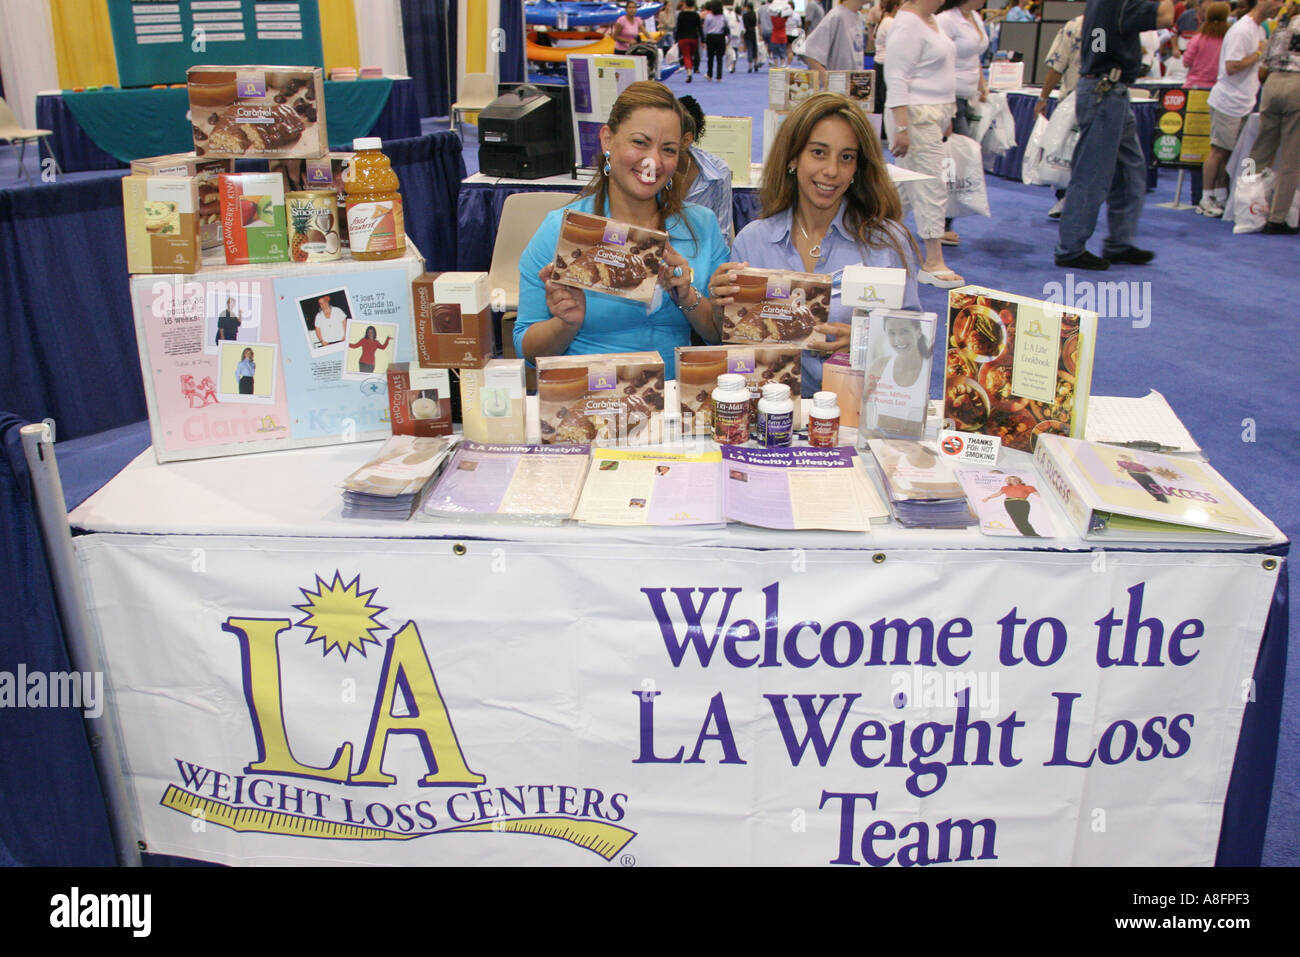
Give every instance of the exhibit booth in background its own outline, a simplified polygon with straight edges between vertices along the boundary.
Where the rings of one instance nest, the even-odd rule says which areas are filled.
[[[314,0],[299,0],[301,22],[315,21],[319,26],[321,64],[327,72],[335,67],[377,65],[388,75],[409,75],[416,81],[420,116],[446,116],[455,97],[459,80],[467,71],[493,73],[501,81],[523,81],[525,65],[523,0]],[[113,38],[114,9],[122,7],[133,24],[136,14],[131,0],[6,0],[0,7],[0,72],[5,77],[4,95],[23,125],[35,126],[35,98],[41,90],[130,85],[130,78],[120,73]],[[189,0],[177,0],[187,35],[193,31]],[[258,23],[253,0],[239,0],[246,23]],[[240,57],[215,62],[268,62]]]

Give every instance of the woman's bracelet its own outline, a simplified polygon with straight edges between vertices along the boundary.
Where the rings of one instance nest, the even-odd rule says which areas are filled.
[[[689,311],[693,312],[700,304],[704,298],[701,294],[698,289],[692,286],[691,290],[694,294],[694,299],[690,302],[680,307],[683,312]]]

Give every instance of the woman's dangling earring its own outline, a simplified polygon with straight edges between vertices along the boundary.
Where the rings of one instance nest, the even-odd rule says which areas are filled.
[[[792,175],[795,173],[796,169],[795,165],[791,164],[793,165],[788,166],[787,170],[787,174]]]
[[[604,151],[604,157],[605,161],[602,172],[607,176],[611,173],[611,168],[609,160],[610,158],[610,151]]]
[[[671,193],[672,187],[672,177],[670,176],[666,183],[665,190]]]

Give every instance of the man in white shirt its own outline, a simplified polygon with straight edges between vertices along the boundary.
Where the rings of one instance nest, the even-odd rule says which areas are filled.
[[[314,321],[314,329],[319,346],[322,347],[342,341],[345,333],[345,325],[348,317],[342,309],[332,306],[330,295],[325,295],[318,298],[319,310]]]
[[[1258,71],[1267,42],[1262,22],[1277,13],[1281,6],[1281,0],[1257,0],[1253,8],[1233,25],[1225,36],[1220,53],[1218,78],[1208,97],[1211,120],[1211,149],[1203,164],[1202,180],[1204,192],[1196,213],[1215,218],[1222,217],[1228,190],[1228,173],[1226,165],[1246,119],[1254,109],[1260,85]]]
[[[809,67],[823,74],[830,70],[862,70],[864,66],[865,41],[864,26],[860,12],[864,0],[842,0],[806,38],[803,58]]]

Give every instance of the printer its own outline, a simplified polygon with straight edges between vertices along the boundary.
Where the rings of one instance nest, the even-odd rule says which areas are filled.
[[[509,89],[501,87],[501,94],[479,113],[479,168],[484,175],[523,179],[535,179],[571,172],[573,168],[572,116],[569,111],[568,86],[518,84]]]

